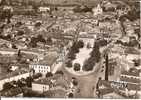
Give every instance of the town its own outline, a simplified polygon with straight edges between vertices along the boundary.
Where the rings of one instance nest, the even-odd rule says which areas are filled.
[[[98,98],[121,99],[137,99],[141,98],[141,57],[140,55],[141,51],[140,16],[140,2],[136,0],[85,0],[17,0],[0,0],[0,72],[0,97],[30,97],[63,98]]]

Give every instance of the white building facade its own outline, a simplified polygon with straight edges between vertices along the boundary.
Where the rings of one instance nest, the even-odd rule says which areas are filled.
[[[30,64],[29,67],[30,68],[35,70],[35,73],[40,73],[45,74],[49,72],[51,72],[51,67],[47,65],[41,64]]]
[[[101,7],[99,3],[97,6],[97,7],[92,9],[94,17],[95,16],[103,13],[103,9]]]
[[[42,93],[49,90],[49,85],[48,84],[44,84],[34,83],[33,81],[32,86],[32,90],[38,92]]]

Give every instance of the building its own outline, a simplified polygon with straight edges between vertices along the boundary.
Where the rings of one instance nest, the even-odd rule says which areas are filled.
[[[131,90],[136,91],[137,90],[141,90],[140,88],[140,84],[141,78],[140,79],[141,73],[141,71],[138,69],[135,68],[131,68],[127,71],[123,71],[120,76],[120,81],[127,83],[129,85],[127,87],[129,91]]]
[[[50,89],[51,81],[50,81],[46,78],[42,79],[40,79],[36,81],[32,82],[32,90],[38,92],[42,93],[49,90]]]
[[[32,83],[32,90],[38,92],[43,93],[48,91],[63,90],[65,91],[69,85],[69,82],[66,80],[65,80],[64,76],[63,76],[59,74],[55,74],[54,76],[46,78],[39,79],[33,82]]]
[[[36,62],[30,64],[29,67],[30,68],[35,70],[35,73],[42,73],[44,75],[49,72],[51,72],[53,66],[54,67],[55,66],[57,62],[56,63],[57,59],[57,56],[51,55],[49,56],[47,56],[43,58],[43,59]]]
[[[139,68],[131,68],[127,71],[125,71],[121,72],[120,79],[119,81],[111,81],[101,80],[99,81],[97,87],[98,85],[98,91],[103,98],[117,98],[115,97],[119,95],[120,97],[118,99],[121,97],[130,98],[138,98],[138,95],[139,97],[141,91],[140,86],[140,74],[141,76],[140,72],[141,72]],[[114,92],[114,95],[117,95],[115,96],[110,95],[113,94]]]
[[[48,66],[46,63],[37,62],[37,63],[30,64],[29,67],[30,68],[34,69],[35,71],[35,73],[40,73],[45,74],[49,72],[51,72],[51,68],[49,64]]]
[[[87,45],[91,45],[89,46],[92,47],[94,46],[95,38],[96,40],[96,35],[94,34],[89,34],[86,32],[80,32],[79,35],[78,40],[82,40],[84,42],[84,46],[87,47]]]
[[[20,79],[29,77],[30,75],[30,73],[24,70],[18,70],[14,71],[4,76],[1,76],[0,79],[0,90],[4,89],[3,88],[3,85],[7,82],[16,81]]]
[[[50,11],[50,8],[48,7],[41,7],[43,6],[39,7],[39,12],[45,13]]]
[[[103,9],[101,7],[99,3],[97,6],[97,7],[92,9],[93,13],[94,16],[99,15],[103,13]]]

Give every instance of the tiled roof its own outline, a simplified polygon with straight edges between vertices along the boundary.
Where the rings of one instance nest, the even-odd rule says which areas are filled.
[[[141,90],[140,85],[139,83],[141,82],[137,83],[139,84],[137,84],[130,82],[129,83],[125,81],[120,80],[122,84],[123,82],[126,83],[127,83],[127,89],[130,90]],[[105,89],[109,88],[107,89],[113,89],[113,87],[112,88],[111,83],[115,83],[115,87],[116,85],[117,84],[120,82],[108,81],[102,80],[101,79],[99,87],[100,86],[104,85],[106,88],[103,88]],[[117,90],[124,90],[124,92],[126,87],[121,87]],[[114,90],[115,89],[117,88],[114,88]],[[120,86],[120,85],[119,84],[119,86]]]
[[[54,87],[61,86],[63,88],[67,88],[68,84],[68,81],[66,80],[65,79],[62,75],[58,74],[56,74],[51,77],[47,78],[43,78],[33,82],[33,83],[42,84],[50,85],[54,85]],[[51,80],[55,80],[54,81],[52,84]]]
[[[111,88],[104,88],[106,89],[101,89],[99,90],[102,96],[103,95],[108,94],[108,93],[112,93],[113,91],[113,89]]]
[[[125,77],[120,77],[120,81],[122,81],[134,83],[140,83],[141,81],[138,79]]]
[[[51,90],[44,92],[44,95],[47,97],[52,97],[61,98],[65,96],[66,93],[67,92],[61,89],[56,89],[58,90]]]
[[[138,71],[124,71],[120,74],[124,75],[133,76],[139,77],[140,72]]]
[[[124,52],[127,54],[133,54],[140,55],[140,52],[136,49],[132,47],[127,47],[129,48],[126,48]]]
[[[51,66],[57,59],[58,58],[57,55],[46,55],[48,56],[44,57],[44,59],[34,63],[31,64],[35,65],[46,65]]]
[[[52,84],[50,80],[46,78],[41,78],[43,79],[40,79],[36,81],[33,82],[33,85],[35,83],[36,84],[40,84],[51,85]]]
[[[17,70],[15,71],[10,73],[3,76],[0,76],[0,80],[1,80],[12,77],[17,76],[21,74],[29,73],[27,71],[23,70]]]

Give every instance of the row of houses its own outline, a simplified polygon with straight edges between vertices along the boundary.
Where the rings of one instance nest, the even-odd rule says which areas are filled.
[[[119,98],[117,99],[121,98],[130,97],[138,98],[138,96],[139,96],[141,92],[140,92],[141,90],[140,85],[141,77],[140,79],[141,73],[141,72],[140,68],[136,67],[138,68],[134,67],[136,68],[131,68],[127,71],[123,71],[120,76],[120,80],[118,81],[110,80],[112,81],[100,80],[100,81],[98,85],[99,91],[98,93],[100,93],[103,99],[104,98]],[[111,95],[109,94],[113,94],[113,96]]]
[[[33,82],[32,83],[32,90],[37,92],[42,93],[46,92],[50,90],[55,90],[60,89],[65,91],[68,87],[69,86],[69,82],[67,81],[63,75],[59,74],[55,74],[51,77],[47,78],[42,78],[37,80]]]
[[[3,88],[3,85],[8,82],[17,81],[23,78],[25,79],[31,75],[30,72],[23,70],[18,70],[14,71],[5,75],[6,76],[1,76],[0,79],[0,92]]]

